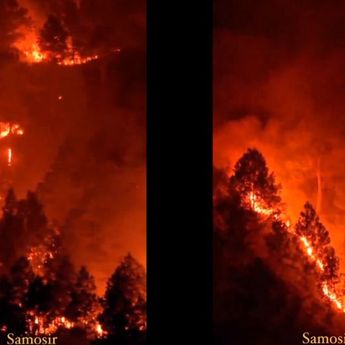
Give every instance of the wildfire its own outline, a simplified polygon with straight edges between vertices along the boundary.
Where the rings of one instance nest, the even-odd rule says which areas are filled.
[[[37,315],[34,311],[30,311],[27,316],[28,326],[30,333],[37,335],[51,335],[55,333],[59,328],[63,328],[70,329],[74,327],[74,323],[64,317],[56,317],[49,322],[44,315]]]
[[[24,61],[30,64],[54,61],[59,65],[67,66],[71,66],[85,64],[98,59],[100,57],[97,55],[82,57],[79,53],[72,50],[67,51],[64,57],[59,54],[52,55],[41,51],[41,50],[37,44],[32,44],[30,49],[27,49],[22,52],[24,56]]]
[[[253,192],[250,193],[248,198],[250,202],[250,204],[253,210],[258,213],[264,215],[271,215],[274,211],[273,209],[267,208],[257,195]]]
[[[27,318],[28,328],[30,333],[36,335],[53,335],[57,330],[62,328],[67,329],[71,329],[79,325],[63,316],[56,317],[50,320],[48,318],[46,315],[38,315],[35,311],[31,311],[27,313]],[[96,337],[100,338],[106,335],[106,333],[103,329],[100,323],[94,319],[90,320],[85,319],[80,322],[96,335]]]
[[[68,66],[72,66],[85,64],[99,59],[99,55],[82,56],[73,46],[72,40],[67,40],[67,48],[63,55],[58,53],[54,54],[51,52],[46,52],[41,49],[38,43],[38,38],[36,33],[29,33],[20,41],[15,44],[15,48],[19,51],[21,60],[26,63],[30,64],[34,64],[54,61],[59,65]],[[115,49],[114,52],[118,53],[121,49]]]
[[[275,213],[274,213],[274,209],[267,208],[257,195],[253,192],[251,192],[246,199],[248,200],[251,208],[258,214],[266,216],[274,214],[275,219],[280,217]],[[336,294],[337,293],[330,290],[332,290],[327,282],[323,282],[322,287],[322,291],[325,297],[339,310],[345,313],[345,307],[341,301],[341,297]],[[312,246],[309,242],[304,236],[300,236],[299,238],[305,248],[305,252],[310,259],[315,262],[318,268],[322,271],[324,271],[324,264],[321,259],[316,256],[316,252]],[[286,225],[290,233],[292,233],[297,236],[294,230],[291,225],[290,220],[284,222]]]
[[[48,55],[47,54],[42,52],[38,46],[36,43],[32,44],[30,48],[23,51],[24,56],[26,57],[26,61],[29,63],[39,63],[47,60],[48,59]]]
[[[2,139],[6,138],[10,136],[20,136],[24,135],[24,129],[17,123],[4,122],[0,122],[0,139]],[[13,150],[10,146],[7,150],[7,164],[10,168],[12,166],[13,158]]]
[[[0,122],[0,139],[4,138],[11,135],[18,135],[20,136],[24,134],[24,130],[23,129],[20,125],[16,123],[4,122]]]
[[[95,311],[88,316],[76,322],[74,322],[63,316],[56,317],[52,319],[44,314],[38,314],[34,311],[29,311],[27,315],[27,322],[29,326],[29,331],[36,335],[52,335],[60,328],[70,329],[79,325],[89,330],[97,337],[102,337],[106,335],[106,333],[102,328],[101,324],[96,320],[100,311]],[[37,276],[44,277],[44,268],[48,261],[53,259],[57,254],[56,246],[54,246],[54,238],[61,235],[60,229],[54,227],[54,231],[48,236],[45,239],[41,244],[30,248],[26,256],[29,261],[30,262],[34,272]]]
[[[8,155],[7,161],[9,168],[12,164],[12,149],[10,148],[8,148],[8,152],[7,157]]]

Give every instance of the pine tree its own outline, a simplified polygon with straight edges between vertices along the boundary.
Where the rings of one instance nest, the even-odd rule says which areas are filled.
[[[142,265],[129,254],[128,254],[117,268],[109,280],[107,286],[105,297],[105,305],[104,310],[100,318],[101,323],[110,336],[115,336],[122,337],[126,335],[135,334],[139,335],[145,331],[146,327],[146,274]]]
[[[94,278],[89,272],[85,266],[82,266],[77,275],[76,282],[73,288],[71,296],[71,301],[66,311],[66,316],[71,320],[75,322],[86,321],[90,328],[90,323],[96,322],[95,316],[100,308],[99,300],[96,294],[96,287]]]
[[[29,191],[27,194],[27,198],[19,201],[18,212],[19,215],[22,219],[24,231],[31,235],[29,236],[34,239],[35,237],[42,238],[47,231],[48,221],[46,216],[42,205],[38,199],[36,193]]]
[[[39,314],[46,314],[54,308],[54,301],[52,297],[53,291],[51,284],[49,282],[45,283],[41,277],[36,276],[31,283],[28,290],[27,294],[25,307],[29,310],[33,310]]]
[[[76,279],[76,275],[74,266],[71,262],[68,256],[56,257],[54,265],[50,266],[51,270],[49,278],[47,277],[52,290],[52,302],[54,306],[52,311],[56,316],[60,316],[64,314],[66,309],[71,302],[71,296]]]
[[[18,201],[13,188],[10,188],[7,193],[7,194],[5,198],[5,202],[3,208],[3,212],[4,214],[15,215],[18,210]]]
[[[3,264],[5,269],[8,269],[21,254],[24,254],[26,244],[24,240],[24,230],[22,224],[21,217],[17,214],[18,210],[18,202],[15,195],[13,189],[10,189],[7,194],[3,208],[3,214],[0,220],[0,260]]]
[[[324,265],[324,270],[322,274],[322,278],[333,283],[337,283],[339,279],[339,259],[336,255],[335,251],[333,247],[328,245],[322,251],[321,255],[321,259]]]
[[[278,193],[281,187],[275,183],[274,174],[269,172],[266,162],[262,154],[257,149],[248,149],[246,153],[242,156],[235,166],[233,175],[230,179],[230,188],[240,194],[242,201],[247,200],[252,193],[254,193],[256,198],[258,198],[266,204],[266,206],[270,208],[276,206],[280,203],[281,199]]]
[[[303,236],[308,241],[316,255],[321,261],[323,265],[322,278],[329,281],[335,282],[338,280],[339,260],[335,253],[334,248],[330,244],[330,238],[329,233],[325,227],[321,222],[315,210],[311,204],[308,202],[304,204],[304,209],[301,213],[295,228],[297,236]]]
[[[62,24],[58,17],[53,15],[49,15],[40,33],[40,37],[39,44],[42,50],[52,53],[55,55],[58,54],[63,57],[67,49],[67,45],[66,41],[68,37],[68,33]]]
[[[296,231],[297,235],[305,237],[313,248],[317,250],[321,250],[322,248],[330,243],[330,239],[329,234],[327,230],[321,222],[315,210],[309,202],[305,202],[304,209],[301,213],[298,221],[296,225]]]
[[[26,296],[28,292],[30,285],[34,278],[34,273],[30,264],[26,257],[20,257],[15,263],[12,267],[10,272],[11,294],[11,301],[12,303],[20,306],[24,305]]]

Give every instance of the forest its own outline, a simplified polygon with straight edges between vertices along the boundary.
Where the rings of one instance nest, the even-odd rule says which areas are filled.
[[[332,245],[330,233],[322,223],[312,204],[307,200],[297,220],[293,221],[289,218],[288,207],[281,198],[282,186],[276,182],[276,177],[269,169],[262,153],[254,148],[249,148],[234,166],[231,176],[221,169],[214,169],[214,309],[216,344],[246,344],[267,345],[279,343],[288,345],[301,343],[303,331],[321,335],[342,335],[345,318],[345,309],[344,298],[345,292],[344,277],[340,269],[340,262]]]
[[[74,266],[64,248],[61,231],[49,222],[39,201],[34,192],[28,192],[27,197],[21,200],[17,199],[12,188],[6,197],[0,222],[0,259],[1,265],[0,282],[0,326],[2,337],[11,332],[17,335],[46,335],[57,334],[60,343],[70,343],[71,339],[81,344],[109,344],[115,342],[121,344],[142,344],[145,338],[146,324],[146,274],[142,265],[130,254],[126,255],[109,278],[104,296],[98,297],[94,278],[85,266],[78,268]]]

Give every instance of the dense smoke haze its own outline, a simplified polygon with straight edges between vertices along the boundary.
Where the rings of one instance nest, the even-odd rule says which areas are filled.
[[[145,76],[145,2],[140,0],[130,2],[106,0],[97,1],[85,0],[28,1],[0,0],[1,21],[0,28],[4,34],[0,44],[0,121],[12,121],[22,124],[26,134],[19,138],[11,138],[13,150],[13,162],[10,173],[10,183],[19,197],[25,196],[28,190],[36,191],[44,207],[49,220],[61,227],[65,245],[75,266],[86,265],[95,277],[99,293],[103,293],[106,281],[122,257],[130,252],[145,266],[146,163]],[[93,61],[71,66],[60,65],[50,61],[38,63],[27,62],[21,49],[32,43],[50,16],[57,18],[67,33],[67,41],[72,40],[75,49],[85,55],[92,54],[98,58]],[[2,141],[0,152],[0,165],[6,171],[6,151],[8,142]]]
[[[228,0],[216,0],[214,15],[214,159],[214,319],[217,344],[300,344],[305,330],[315,335],[343,335],[344,309],[345,227],[345,174],[343,161],[345,157],[345,123],[343,119],[345,108],[343,93],[345,82],[345,29],[343,23],[345,5],[343,1]],[[319,244],[313,243],[312,236],[323,238]],[[331,268],[332,275],[325,277],[325,272]]]
[[[214,57],[214,164],[219,168],[225,168],[230,172],[235,162],[248,147],[257,147],[263,152],[270,166],[283,186],[282,195],[287,204],[289,214],[296,219],[305,201],[310,200],[316,208],[318,201],[318,175],[321,181],[319,214],[331,232],[331,237],[340,256],[345,255],[344,222],[345,217],[344,143],[345,123],[342,119],[345,109],[343,90],[344,85],[345,53],[343,16],[345,5],[343,1],[297,1],[267,0],[259,2],[249,0],[241,1],[216,0],[215,4]]]

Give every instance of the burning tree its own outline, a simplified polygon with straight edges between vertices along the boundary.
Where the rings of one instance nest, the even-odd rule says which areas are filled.
[[[297,235],[301,237],[305,243],[308,243],[308,251],[309,256],[316,258],[321,261],[321,268],[323,279],[324,279],[330,282],[337,282],[338,278],[339,261],[335,254],[334,248],[330,246],[330,238],[329,233],[320,220],[316,212],[310,203],[308,202],[304,205],[304,209],[301,213],[298,221],[295,227]]]
[[[50,224],[46,216],[42,205],[34,193],[28,192],[26,199],[18,200],[12,188],[7,194],[3,208],[3,214],[0,220],[0,235],[8,241],[1,252],[2,264],[2,274],[0,271],[0,334],[10,330],[18,334],[26,332],[30,334],[43,335],[54,334],[60,330],[70,331],[78,329],[90,339],[101,338],[105,341],[114,337],[127,341],[130,337],[133,344],[137,344],[144,339],[146,324],[146,278],[144,268],[130,255],[126,257],[109,280],[104,305],[96,293],[96,286],[94,278],[84,266],[77,272],[65,251],[61,237],[61,231]],[[7,245],[11,245],[10,250],[6,251]],[[98,320],[102,320],[102,326]]]
[[[320,221],[318,216],[312,205],[308,201],[304,206],[304,210],[302,211],[299,219],[296,225],[296,233],[300,236],[304,236],[310,243],[314,248],[322,248],[330,243],[330,239],[329,234],[327,230]]]
[[[285,340],[284,344],[292,344],[304,328],[322,330],[319,320],[331,314],[333,318],[342,323],[344,319],[343,313],[337,314],[338,309],[345,314],[345,307],[342,301],[342,295],[337,285],[339,273],[339,262],[334,249],[330,244],[330,236],[311,204],[307,202],[296,225],[292,224],[282,205],[279,193],[279,186],[275,183],[273,174],[269,172],[264,158],[260,152],[250,148],[236,164],[233,175],[226,180],[223,174],[218,173],[215,187],[214,220],[215,231],[214,240],[215,289],[214,293],[216,324],[222,345],[222,333],[225,340],[239,338],[241,344],[250,344],[254,341],[248,336],[243,336],[241,325],[245,319],[251,331],[260,337],[258,343],[275,344],[277,337],[272,337],[272,342],[268,341],[272,323],[266,323],[269,318],[279,328],[285,329],[285,324],[289,324],[289,335],[282,334],[278,337]],[[306,317],[307,325],[298,318],[291,324],[291,315],[302,315]],[[332,324],[325,328],[339,327]],[[226,184],[229,190],[224,192]],[[230,316],[228,310],[233,310]]]
[[[269,173],[264,157],[257,149],[249,149],[248,150],[235,165],[234,172],[230,179],[230,184],[232,188],[236,190],[239,194],[243,203],[252,208],[261,207],[261,202],[263,207],[270,209],[277,206],[281,200],[278,194],[280,186],[275,183],[275,179],[273,173]]]

